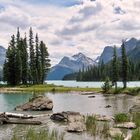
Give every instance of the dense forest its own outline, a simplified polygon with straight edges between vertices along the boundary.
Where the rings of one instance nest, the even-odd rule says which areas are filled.
[[[11,40],[8,47],[6,54],[6,58],[3,69],[3,73],[4,77],[3,80],[7,82],[7,84],[12,85],[26,84],[30,83],[31,84],[43,84],[45,77],[47,74],[49,70],[51,65],[50,64],[49,54],[46,46],[44,42],[39,40],[38,34],[36,34],[35,39],[33,33],[32,28],[30,28],[29,33],[29,39],[27,39],[26,35],[26,33],[24,37],[21,37],[20,33],[19,28],[18,28],[16,36],[14,35],[12,35]]]

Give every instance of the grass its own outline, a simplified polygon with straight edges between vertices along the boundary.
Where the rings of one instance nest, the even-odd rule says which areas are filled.
[[[57,131],[55,130],[54,130],[51,132],[50,132],[47,130],[41,130],[38,132],[33,129],[29,129],[27,133],[25,135],[21,136],[17,136],[14,134],[11,140],[64,140],[64,134],[59,135]]]
[[[117,123],[126,122],[130,120],[127,114],[125,113],[117,113],[119,114],[115,114],[114,119],[115,122]]]
[[[92,88],[84,87],[86,88],[74,87],[70,87],[58,86],[51,84],[45,84],[41,85],[24,85],[13,87],[5,86],[7,87],[2,87],[1,90],[2,92],[2,88],[4,90],[5,88],[7,92],[15,92],[13,91],[18,92],[63,92],[78,91],[92,91],[90,92],[94,91],[98,92],[102,89],[98,88]]]
[[[94,136],[96,135],[97,127],[97,121],[95,116],[88,116],[90,115],[86,116],[86,121],[85,119],[86,123],[86,128],[89,133]]]
[[[140,127],[140,113],[135,113],[133,114],[132,115],[132,121],[136,123],[135,124],[138,126],[136,127]]]
[[[124,140],[123,136],[117,135],[114,137],[113,136],[113,140]]]
[[[140,140],[140,128],[137,129],[133,131],[131,140]]]

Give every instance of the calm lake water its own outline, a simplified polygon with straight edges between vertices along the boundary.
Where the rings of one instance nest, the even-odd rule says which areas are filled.
[[[50,84],[61,85],[69,87],[87,87],[100,88],[103,84],[105,82],[84,82],[70,81],[55,80],[49,80],[51,81],[46,81],[46,83]],[[134,81],[132,82],[133,81],[127,83],[128,87],[140,87],[140,81]],[[118,82],[118,87],[122,87],[122,82]]]
[[[49,93],[44,93],[43,95],[47,96],[51,99],[53,100],[54,106],[53,111],[45,112],[23,112],[21,113],[30,114],[45,114],[58,112],[65,111],[74,111],[79,112],[83,114],[99,114],[111,116],[119,112],[128,112],[130,107],[134,105],[134,101],[135,101],[134,97],[127,95],[111,95],[109,96],[101,94],[94,94],[95,98],[91,98],[90,99],[88,95],[82,95],[79,93],[55,93],[57,94]],[[8,94],[0,94],[0,112],[8,111],[9,112],[15,112],[14,109],[16,106],[24,103],[28,101],[33,95],[34,94],[28,93],[23,93],[25,94],[17,93]],[[23,132],[25,133],[27,128],[31,127],[31,126],[21,125],[6,125],[4,126],[0,126],[0,139],[5,140],[10,140],[11,136],[12,136],[14,131],[18,132],[18,134],[22,134]],[[47,117],[43,117],[38,119],[44,123],[40,126],[33,126],[32,127],[36,129],[40,128],[47,129],[47,127],[54,128],[60,131],[64,131],[66,127],[60,124],[57,124],[51,121]],[[65,140],[73,140],[73,136],[76,140],[93,140],[93,137],[92,137],[86,133],[81,134],[77,134],[69,133],[66,132],[65,136]],[[111,105],[111,108],[104,108],[108,105]],[[103,140],[101,139],[95,139],[98,140]]]

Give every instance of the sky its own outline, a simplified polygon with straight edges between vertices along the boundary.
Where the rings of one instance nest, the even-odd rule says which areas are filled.
[[[65,56],[71,56],[77,53],[81,52],[90,57],[94,59],[102,52],[104,47],[108,45],[112,45],[116,44],[119,46],[122,40],[133,37],[140,39],[140,0],[0,0],[0,44],[6,48],[8,47],[8,43],[10,39],[11,35],[16,33],[17,27],[19,27],[23,36],[26,32],[28,33],[29,28],[32,27],[35,33],[39,33],[40,40],[43,40],[47,45],[51,60],[52,65],[56,64]]]

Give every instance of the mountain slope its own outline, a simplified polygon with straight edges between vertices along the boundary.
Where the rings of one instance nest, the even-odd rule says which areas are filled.
[[[79,54],[74,55],[71,57],[66,57],[66,56],[62,58],[62,60],[58,63],[60,64],[58,64],[51,68],[51,69],[48,75],[47,80],[59,80],[63,79],[64,76],[71,73],[76,72],[80,69],[84,68],[83,67],[85,68],[92,65],[96,65],[96,62],[91,59],[92,58],[87,57],[83,54],[81,53],[77,53]]]
[[[125,41],[125,45],[126,53],[128,56],[129,57],[131,53],[131,57],[132,59],[133,55],[135,49],[138,45],[139,44],[139,40],[135,39],[136,38],[132,38],[130,39]],[[109,46],[105,47],[100,57],[99,62],[100,64],[103,60],[104,63],[108,63],[112,58],[113,54],[113,50],[114,46]],[[119,58],[121,55],[121,45],[118,49],[117,47],[117,54]]]
[[[2,76],[2,72],[4,61],[5,61],[6,49],[4,47],[0,46],[0,80]]]

